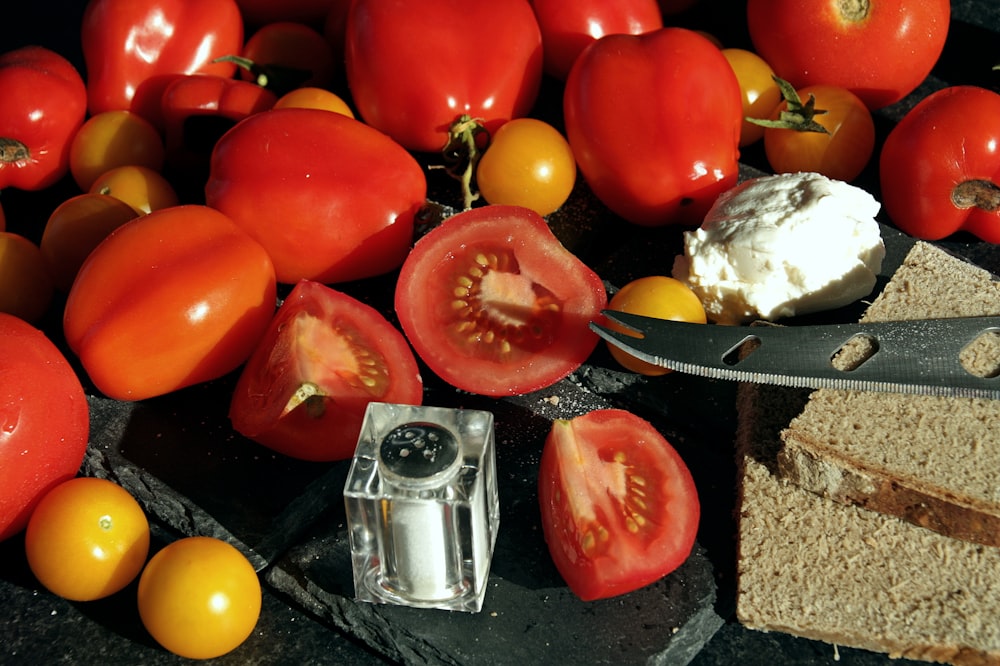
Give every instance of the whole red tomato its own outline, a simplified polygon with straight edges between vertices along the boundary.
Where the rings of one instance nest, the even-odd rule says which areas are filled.
[[[86,89],[82,78],[74,66],[62,56],[44,47],[27,46],[0,55],[0,89],[2,96],[0,107],[0,190],[10,187],[26,190],[40,190],[52,185],[68,173],[70,145],[86,114]]]
[[[420,238],[402,266],[395,290],[395,309],[405,335],[422,360],[441,378],[457,388],[483,395],[501,396],[522,394],[547,387],[577,369],[595,349],[598,339],[588,326],[608,302],[602,279],[561,244],[542,217],[530,208],[489,204],[452,216]]]
[[[932,93],[909,111],[887,136],[880,157],[880,177],[883,203],[890,220],[906,233],[927,240],[939,240],[960,231],[966,231],[990,243],[1000,243],[1000,95],[987,89],[971,86],[954,86]]]
[[[87,70],[88,109],[93,114],[108,110],[127,109],[137,112],[158,126],[160,97],[174,75],[200,73],[231,77],[237,65],[227,61],[215,62],[219,57],[239,53],[243,46],[243,22],[235,0],[90,0],[84,13],[81,30],[82,48]]]
[[[674,223],[698,224],[718,195],[736,184],[742,116],[742,95],[737,78],[722,52],[706,37],[683,28],[664,28],[641,35],[608,35],[594,43],[579,55],[567,80],[564,95],[564,112],[567,136],[583,176],[595,194],[608,208],[632,223],[652,226]]]
[[[539,470],[539,498],[544,536],[555,565],[571,590],[584,601],[621,595],[652,583],[682,565],[694,545],[700,514],[700,505],[694,481],[683,459],[650,423],[629,412],[616,409],[598,409],[569,420],[555,420],[542,452]]]
[[[355,104],[364,121],[395,139],[407,149],[418,151],[440,151],[447,143],[449,127],[464,114],[480,120],[490,132],[511,118],[527,115],[539,92],[543,61],[541,35],[533,12],[527,0],[425,0],[419,3],[402,0],[355,0],[349,12],[346,29],[346,71]]]
[[[409,153],[384,134],[355,119],[320,109],[282,108],[249,117],[226,133],[215,146],[205,191],[207,204],[222,211],[264,246],[274,262],[279,282],[293,284],[304,278],[325,283],[338,283],[386,273],[402,264],[412,242],[415,219],[426,200],[426,179],[421,167]]]
[[[254,441],[287,455],[306,460],[329,461],[349,458],[354,452],[367,406],[371,401],[419,405],[422,401],[423,386],[415,358],[402,334],[375,309],[343,293],[309,280],[298,283],[283,303],[265,335],[246,364],[235,389],[229,412],[234,428]]]
[[[663,27],[663,20],[657,0],[619,0],[613,3],[580,1],[568,3],[563,0],[531,0],[541,32],[544,48],[544,69],[546,73],[560,80],[565,80],[575,59],[584,48],[601,37],[610,34],[639,34]]]
[[[844,2],[840,0],[749,0],[747,7],[748,28],[756,52],[769,63],[777,75],[799,88],[816,84],[832,85],[848,89],[859,97],[872,110],[894,103],[913,91],[928,75],[942,53],[950,22],[950,0],[870,0],[866,2]]]
[[[83,460],[89,436],[89,409],[82,385],[62,352],[39,330],[13,315],[0,313],[0,540],[6,539],[26,527],[31,512],[47,491],[76,475]]]
[[[78,356],[94,385],[108,397],[121,400],[140,400],[220,377],[244,363],[268,326],[276,305],[276,286],[273,266],[265,250],[225,215],[206,206],[187,205],[161,209],[135,219],[118,228],[90,254],[82,266],[68,296],[63,321],[66,341]]]

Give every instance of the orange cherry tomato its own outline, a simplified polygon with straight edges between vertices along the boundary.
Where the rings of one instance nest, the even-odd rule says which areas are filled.
[[[70,171],[78,186],[86,193],[97,178],[112,168],[127,165],[142,165],[158,171],[164,166],[165,154],[163,139],[153,125],[138,114],[123,109],[98,113],[86,121],[74,137],[70,147]]]
[[[53,281],[39,247],[34,242],[19,234],[8,231],[0,231],[0,311],[14,315],[30,323],[36,323],[47,310],[51,302],[54,290]]]
[[[768,63],[755,53],[743,49],[728,48],[721,51],[730,63],[739,82],[742,95],[743,112],[744,118],[770,118],[775,109],[782,100],[781,91],[773,78],[774,72]],[[765,128],[744,119],[741,129],[740,147],[747,146],[763,138]]]
[[[707,323],[706,313],[698,297],[686,284],[672,277],[660,276],[647,276],[628,283],[612,296],[607,309],[668,320],[698,323]],[[615,346],[609,344],[608,349],[617,362],[628,370],[648,376],[655,376],[667,374],[671,370],[640,360]],[[608,321],[607,327],[622,332],[629,332],[619,325]]]
[[[354,119],[354,114],[349,105],[338,95],[325,89],[314,87],[301,87],[287,93],[278,99],[273,108],[309,108],[333,111]]]
[[[817,172],[830,178],[850,182],[858,176],[868,164],[874,151],[875,129],[871,113],[859,97],[844,88],[827,85],[814,85],[796,91],[803,105],[813,96],[816,110],[825,110],[825,113],[815,115],[812,120],[827,129],[827,133],[789,129],[766,128],[764,134],[764,147],[769,164],[776,173]],[[788,109],[789,104],[783,101],[775,111],[773,117]]]
[[[50,216],[43,231],[40,248],[56,288],[65,292],[69,290],[81,266],[89,254],[114,230],[140,214],[128,204],[107,194],[86,193],[71,198],[59,205]]]
[[[144,626],[158,643],[175,654],[192,659],[208,659],[226,654],[242,644],[255,628],[260,612],[262,600],[261,587],[255,571],[245,556],[230,544],[212,537],[196,536],[172,542],[153,556],[140,577],[138,589],[138,609]]]
[[[78,476],[55,487],[42,498],[30,517],[25,534],[25,546],[28,563],[35,576],[48,590],[57,595],[74,601],[90,601],[106,597],[121,590],[137,577],[145,564],[150,542],[149,524],[144,512],[132,495],[120,486],[105,479]]]
[[[529,118],[518,118],[503,124],[495,133],[489,146],[478,163],[476,174],[477,184],[484,199],[490,204],[513,205],[529,208],[544,216],[553,212],[563,205],[571,193],[576,180],[576,165],[572,151],[566,138],[554,127],[540,120]]]
[[[145,166],[133,165],[125,165],[110,169],[95,180],[89,192],[108,195],[127,203],[141,215],[156,210],[178,205],[179,199],[174,187],[160,172]]]

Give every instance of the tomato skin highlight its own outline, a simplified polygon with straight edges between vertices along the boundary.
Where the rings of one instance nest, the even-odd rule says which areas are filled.
[[[795,88],[821,84],[843,87],[858,95],[872,111],[900,100],[915,89],[929,74],[943,50],[950,22],[950,0],[929,0],[918,2],[907,0],[873,0],[863,3],[844,3],[837,0],[816,0],[804,3],[799,0],[749,0],[747,7],[748,30],[756,52],[770,64],[778,76],[792,83]],[[840,7],[867,7],[867,14],[855,17]]]
[[[160,100],[164,87],[175,75],[200,73],[232,78],[236,68],[232,62],[213,62],[219,57],[240,52],[243,46],[243,25],[239,9],[234,0],[89,0],[84,14],[81,27],[81,41],[87,72],[87,95],[89,112],[93,115],[103,111],[125,109],[137,112],[159,128]]]
[[[539,214],[529,209],[515,206],[488,205],[451,216],[420,239],[402,266],[395,291],[395,309],[405,335],[421,359],[441,378],[457,388],[484,395],[497,396],[522,394],[549,386],[578,368],[594,349],[599,339],[588,326],[606,304],[607,298],[601,278],[562,245]]]
[[[355,0],[349,10],[346,27],[345,62],[348,82],[360,117],[411,151],[440,152],[448,140],[448,128],[464,114],[480,120],[491,133],[509,119],[528,115],[540,89],[543,60],[541,35],[532,9],[526,0],[426,0],[418,3],[401,0]],[[504,48],[484,48],[484,44],[502,44]]]
[[[149,524],[144,512],[132,495],[120,486],[106,479],[91,477],[76,477],[57,486],[47,493],[32,513],[25,535],[25,548],[29,566],[37,578],[50,592],[74,601],[89,601],[104,598],[121,590],[138,576],[146,562],[150,540]]]
[[[961,231],[966,231],[989,243],[1000,243],[1000,94],[974,86],[952,86],[932,93],[915,105],[891,131],[884,142],[880,156],[880,176],[883,204],[890,220],[902,231],[925,240],[939,240]],[[962,201],[959,195],[961,188],[977,182],[983,189],[979,202]]]
[[[207,204],[223,212],[265,247],[272,258],[280,283],[294,284],[303,279],[331,284],[384,274],[399,267],[412,245],[415,218],[426,202],[426,178],[418,162],[391,138],[361,122],[337,113],[317,109],[285,108],[253,115],[226,133],[214,147],[205,191]]]
[[[300,281],[284,301],[269,328],[242,371],[229,410],[234,429],[257,442],[286,455],[304,460],[323,461],[342,460],[353,456],[366,407],[371,401],[418,405],[422,403],[423,387],[418,366],[404,337],[376,310],[347,295],[312,281]],[[312,396],[286,412],[295,393],[305,388]]]
[[[78,355],[95,387],[110,398],[129,401],[153,397],[222,376],[242,364],[265,331],[276,306],[276,288],[273,265],[264,249],[222,213],[202,205],[184,205],[155,211],[136,218],[119,227],[92,252],[81,267],[68,296],[62,323],[68,345]]]
[[[89,436],[89,408],[83,388],[71,365],[55,345],[41,331],[13,315],[0,313],[0,365],[4,370],[0,375],[0,477],[0,540],[5,540],[25,528],[31,512],[47,491],[76,475],[84,458]]]
[[[686,560],[694,545],[700,517],[700,505],[694,481],[681,457],[648,421],[621,409],[598,409],[570,420],[556,419],[544,445],[539,470],[539,498],[543,530],[554,563],[570,589],[583,601],[607,598],[630,592],[652,583],[675,570]]]
[[[640,35],[607,35],[582,51],[570,72],[564,92],[564,112],[567,137],[585,180],[602,203],[627,221],[646,226],[699,223],[718,195],[736,184],[738,175],[738,146],[743,118],[740,86],[731,66],[719,49],[704,36],[683,28],[665,28]]]
[[[10,187],[28,191],[42,190],[54,184],[69,171],[70,143],[84,121],[86,112],[86,88],[79,72],[66,58],[44,47],[26,46],[0,55],[0,88],[3,92],[3,102],[0,106],[0,190]]]

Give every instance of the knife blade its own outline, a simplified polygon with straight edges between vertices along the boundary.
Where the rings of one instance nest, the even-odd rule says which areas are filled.
[[[671,321],[608,310],[602,315],[629,331],[624,333],[592,321],[589,327],[608,342],[646,362],[677,371],[711,378],[807,388],[825,388],[995,399],[1000,399],[1000,353],[995,361],[996,370],[983,375],[973,372],[963,359],[963,351],[983,336],[1000,336],[1000,317],[970,317],[842,324],[729,326]],[[861,357],[860,363],[841,363],[846,354]]]

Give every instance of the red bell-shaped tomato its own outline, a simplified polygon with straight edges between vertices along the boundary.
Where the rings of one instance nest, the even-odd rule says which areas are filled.
[[[406,150],[382,133],[357,120],[322,109],[286,108],[253,115],[232,128],[219,140],[213,151],[206,191],[206,202],[229,216],[267,249],[273,260],[279,282],[293,284],[304,278],[330,284],[383,274],[400,266],[412,244],[415,218],[426,199],[426,180],[422,168]]]
[[[412,151],[439,152],[447,143],[449,127],[463,114],[480,120],[491,133],[509,119],[527,115],[536,99],[540,85],[543,61],[541,34],[530,4],[525,0],[424,0],[416,3],[397,0],[356,0],[351,6],[346,25],[346,68],[352,95],[362,118]]]
[[[664,28],[636,36],[620,34],[603,37],[585,49],[577,58],[566,82],[564,107],[567,136],[583,176],[595,194],[610,209],[632,223],[651,226],[673,223],[698,224],[718,195],[737,182],[742,111],[740,85],[727,60],[712,42],[696,32],[680,28]]]

